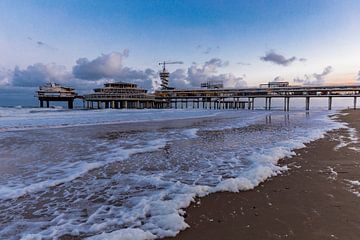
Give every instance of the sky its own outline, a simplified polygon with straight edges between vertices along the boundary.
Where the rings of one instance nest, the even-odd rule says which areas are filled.
[[[38,86],[50,81],[74,87],[81,93],[87,93],[109,81],[121,81],[134,82],[151,91],[159,87],[158,73],[162,68],[157,64],[163,60],[184,62],[181,64],[167,65],[170,73],[170,85],[180,88],[188,88],[199,87],[201,82],[212,80],[224,82],[225,87],[251,87],[270,81],[288,81],[293,85],[326,84],[356,84],[360,82],[360,0],[261,0],[253,1],[199,0],[195,1],[155,0],[126,0],[121,1],[97,0],[29,0],[25,1],[11,0],[0,0],[0,106],[11,105],[23,105],[35,103],[34,92]]]

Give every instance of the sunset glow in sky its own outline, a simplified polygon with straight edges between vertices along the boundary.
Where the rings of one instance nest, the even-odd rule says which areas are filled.
[[[183,65],[171,65],[168,70],[172,73],[171,84],[178,87],[198,87],[200,82],[208,79],[223,80],[226,87],[253,86],[276,79],[288,81],[292,84],[327,84],[358,83],[360,67],[360,1],[343,0],[253,1],[199,1],[144,1],[133,0],[123,1],[73,1],[69,0],[55,1],[33,1],[1,0],[0,5],[0,101],[10,104],[15,97],[24,98],[40,84],[51,81],[74,87],[82,91],[87,91],[108,81],[132,81],[148,89],[156,89],[160,67],[157,63],[164,60],[183,61]]]

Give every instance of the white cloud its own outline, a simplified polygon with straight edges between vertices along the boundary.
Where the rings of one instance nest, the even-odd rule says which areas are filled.
[[[123,53],[113,52],[109,54],[104,54],[92,60],[88,60],[87,58],[79,58],[76,62],[76,64],[73,68],[73,75],[78,79],[89,81],[96,81],[105,79],[115,81],[121,81],[137,83],[140,86],[148,89],[152,89],[157,86],[155,79],[158,75],[153,69],[137,70],[129,67],[125,67],[123,63],[125,58],[128,57],[129,51],[124,49]]]
[[[12,78],[13,74],[14,73],[10,70],[2,68],[0,68],[0,86],[6,86],[11,85]]]
[[[16,66],[12,75],[11,83],[13,86],[28,87],[35,87],[43,84],[48,82],[67,83],[71,80],[72,74],[66,70],[66,66],[57,65],[53,63],[49,64],[36,63],[36,64],[28,66],[27,68],[23,70]]]
[[[305,85],[322,84],[325,82],[325,76],[326,76],[332,72],[333,70],[332,66],[328,66],[324,68],[324,70],[320,73],[314,73],[309,75],[307,74],[303,76],[305,77],[300,78],[298,77],[293,80],[293,81],[297,83],[301,83]]]
[[[229,61],[224,61],[218,58],[213,58],[203,64],[194,63],[186,70],[182,69],[178,69],[170,74],[170,86],[181,88],[192,87],[200,87],[201,83],[209,81],[223,81],[225,87],[241,87],[246,86],[246,82],[244,80],[244,76],[238,77],[231,73],[227,73],[219,74],[218,70],[229,65]]]

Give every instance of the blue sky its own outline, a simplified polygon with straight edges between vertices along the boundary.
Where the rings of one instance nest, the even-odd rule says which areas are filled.
[[[359,53],[360,49],[360,2],[347,0],[257,1],[164,1],[92,1],[88,0],[80,1],[33,1],[1,0],[0,5],[0,102],[11,102],[19,92],[32,92],[28,90],[45,81],[56,81],[68,85],[72,85],[86,91],[107,81],[121,80],[134,81],[147,88],[156,88],[157,61],[172,60],[184,61],[183,65],[169,66],[169,70],[173,73],[173,85],[181,87],[193,87],[207,79],[223,79],[228,87],[237,86],[254,86],[277,78],[296,84],[325,84],[357,82],[360,65]],[[74,66],[84,72],[73,72]],[[100,64],[104,69],[95,65]]]

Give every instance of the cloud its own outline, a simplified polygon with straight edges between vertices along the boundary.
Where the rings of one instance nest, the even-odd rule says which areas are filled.
[[[360,69],[357,75],[357,79],[355,80],[360,81]]]
[[[299,61],[302,62],[306,62],[308,60],[305,58],[299,58]]]
[[[149,68],[142,70],[137,70],[123,65],[123,61],[128,55],[128,50],[125,50],[121,53],[114,52],[109,54],[104,54],[92,60],[88,60],[87,58],[80,58],[76,61],[76,65],[72,69],[72,71],[68,71],[65,66],[58,65],[54,63],[49,64],[37,63],[29,66],[23,69],[17,66],[12,70],[0,69],[0,86],[27,87],[37,87],[48,82],[53,82],[85,90],[100,86],[106,82],[115,81],[123,81],[136,83],[141,87],[152,90],[159,86],[156,80],[158,78],[158,72]]]
[[[242,62],[237,62],[238,65],[246,66],[250,66],[251,64],[252,63]]]
[[[178,88],[195,87],[200,87],[201,83],[209,81],[223,81],[225,87],[241,87],[246,86],[246,82],[244,80],[245,76],[238,77],[230,73],[225,73],[219,74],[218,72],[219,68],[223,68],[229,65],[229,61],[224,61],[218,58],[213,58],[203,64],[194,63],[186,70],[182,69],[178,69],[170,74],[170,85]]]
[[[138,84],[142,87],[146,88],[151,89],[157,86],[155,83],[155,77],[158,77],[157,72],[152,69],[148,68],[144,70],[138,70],[127,67],[125,67],[123,63],[125,58],[129,55],[129,50],[125,50],[121,53],[117,52],[113,52],[109,54],[104,54],[92,60],[85,58],[79,58],[76,62],[76,64],[73,68],[73,74],[76,78],[88,81],[95,81],[107,79],[108,80],[120,81],[133,82]]]
[[[267,62],[271,62],[278,65],[287,66],[296,61],[297,59],[295,56],[288,58],[280,54],[279,54],[272,50],[266,53],[265,56],[260,57],[261,60]],[[303,62],[307,60],[304,58],[301,58],[298,60]]]
[[[275,82],[282,82],[286,80],[283,78],[284,77],[279,76],[276,77],[272,80]]]
[[[70,71],[64,66],[53,63],[49,64],[37,63],[24,68],[16,67],[12,70],[0,69],[0,85],[12,87],[37,87],[48,82],[54,82],[68,86],[73,87],[80,92],[89,92],[92,88],[101,87],[104,83],[114,81],[120,81],[133,82],[146,89],[155,90],[160,86],[159,71],[150,68],[139,70],[124,66],[124,59],[129,55],[127,50],[121,53],[116,52],[105,54],[91,60],[84,58],[79,58],[76,63]],[[241,76],[236,76],[231,73],[223,73],[224,70],[230,63],[219,58],[213,58],[201,64],[193,63],[187,68],[174,70],[170,75],[170,85],[179,88],[200,87],[201,83],[209,81],[223,81],[225,87],[241,87],[246,86],[245,75]]]
[[[48,82],[67,83],[71,80],[72,76],[71,73],[66,70],[65,66],[57,65],[53,63],[49,64],[36,63],[36,64],[28,66],[27,68],[22,70],[18,67],[15,67],[12,76],[11,83],[13,86],[26,87],[36,87],[43,84]]]
[[[58,49],[50,45],[43,41],[37,40],[35,40],[31,37],[27,37],[27,41],[28,40],[32,42],[38,47],[51,50],[56,50]]]
[[[0,68],[0,86],[6,86],[11,85],[11,84],[13,73],[12,71],[8,69]]]
[[[328,66],[324,68],[324,70],[320,73],[315,73],[308,75],[309,74],[305,74],[303,78],[296,77],[298,78],[293,79],[293,81],[297,83],[301,83],[305,85],[323,84],[325,81],[325,77],[333,71],[333,67],[332,66]]]
[[[204,46],[200,44],[196,46],[196,49],[202,52],[202,53],[207,55],[208,54],[212,53],[212,52],[220,49],[220,47],[219,46],[213,47],[208,46]]]

